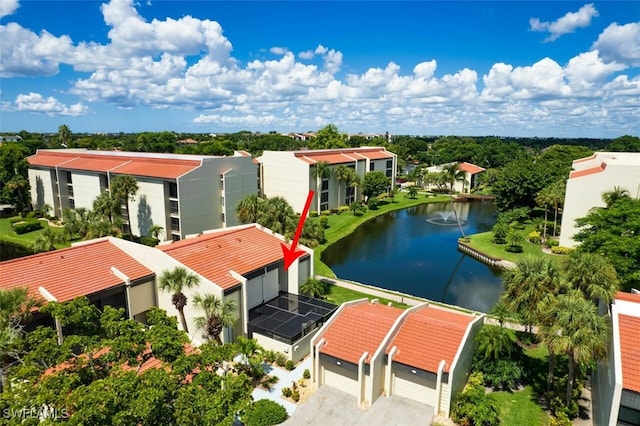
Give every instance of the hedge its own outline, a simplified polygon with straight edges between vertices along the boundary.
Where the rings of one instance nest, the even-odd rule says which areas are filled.
[[[26,222],[16,223],[12,225],[14,231],[18,234],[23,234],[41,229],[44,227],[40,221],[28,221]]]

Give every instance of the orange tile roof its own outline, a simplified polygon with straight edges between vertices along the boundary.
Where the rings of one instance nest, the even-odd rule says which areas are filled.
[[[365,362],[369,363],[371,358],[397,319],[405,311],[401,309],[384,305],[366,302],[353,305],[347,305],[330,324],[322,336],[325,340],[325,344],[321,347],[320,352],[352,363],[357,364],[364,352],[369,352]]]
[[[352,162],[367,158],[371,160],[382,159],[389,159],[393,158],[393,154],[388,152],[382,147],[367,147],[363,148],[348,148],[336,149],[318,150],[298,151],[294,152],[294,156],[310,164],[314,164],[321,161],[326,161],[330,164],[338,164]]]
[[[33,166],[56,167],[73,170],[84,170],[98,172],[105,172],[110,171],[114,173],[127,174],[131,175],[174,179],[191,170],[200,166],[201,161],[192,159],[158,158],[138,156],[133,153],[129,155],[113,155],[109,152],[103,151],[55,151],[39,150],[35,155],[28,157],[29,164]]]
[[[107,240],[102,240],[94,242],[11,260],[0,262],[0,289],[8,289],[18,287],[27,287],[31,296],[42,298],[38,289],[42,286],[60,302],[68,301],[80,296],[88,295],[124,284],[122,280],[114,275],[111,271],[111,266],[115,267],[128,277],[131,281],[153,276],[153,272]]]
[[[476,174],[485,171],[485,169],[476,165],[470,163],[464,162],[463,162],[459,164],[460,169],[470,174]]]
[[[622,368],[623,383],[623,388],[629,390],[640,393],[640,318],[633,316],[623,314],[619,314],[618,319],[620,338],[620,345]]]
[[[228,229],[188,239],[157,247],[161,250],[222,288],[227,289],[239,284],[237,280],[230,275],[229,271],[232,270],[243,275],[283,259],[283,253],[281,247],[281,240],[270,234],[270,231],[264,231],[254,226],[249,227]]]
[[[570,174],[570,179],[572,178],[576,178],[585,176],[602,172],[606,169],[607,165],[604,161],[600,165],[593,167],[580,170],[572,171]]]
[[[636,294],[619,291],[616,293],[614,298],[617,300],[622,300],[630,302],[640,303],[640,294]]]
[[[448,372],[462,341],[469,324],[474,321],[475,317],[465,314],[428,306],[410,312],[400,326],[398,331],[386,349],[387,355],[395,345],[397,349],[393,359],[400,363],[437,374],[439,362],[443,359],[446,363],[444,371]]]

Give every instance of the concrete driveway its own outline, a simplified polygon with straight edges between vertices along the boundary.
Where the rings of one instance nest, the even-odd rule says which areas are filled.
[[[431,425],[434,412],[433,407],[421,403],[397,396],[386,397],[382,396],[366,411],[359,411],[356,406],[356,398],[348,394],[328,386],[322,386],[303,404],[299,405],[291,417],[282,424],[290,426],[311,425],[331,426],[336,425],[388,426],[401,425]]]

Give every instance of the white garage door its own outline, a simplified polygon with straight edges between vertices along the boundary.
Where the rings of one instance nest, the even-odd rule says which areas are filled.
[[[436,384],[435,380],[431,380],[421,375],[412,373],[403,369],[394,368],[394,373],[393,394],[421,402],[430,405],[435,406],[437,401],[436,394]]]
[[[323,385],[330,386],[352,395],[358,398],[359,392],[358,392],[357,369],[355,372],[331,362],[323,361],[321,364],[321,368],[323,372]]]
[[[278,296],[279,292],[278,275],[278,269],[276,268],[263,275],[258,276],[247,281],[247,301],[248,309],[251,309]]]

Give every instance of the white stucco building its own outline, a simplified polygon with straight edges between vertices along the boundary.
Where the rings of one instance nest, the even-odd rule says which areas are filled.
[[[368,408],[380,397],[394,395],[416,401],[433,407],[435,413],[443,413],[448,416],[454,395],[462,390],[467,381],[474,351],[474,337],[483,325],[483,315],[473,315],[425,304],[405,310],[363,299],[344,303],[311,341],[313,362],[312,379],[315,386],[329,386],[339,389],[352,397],[359,408]]]
[[[53,214],[62,217],[62,211],[67,208],[81,208],[92,209],[95,198],[103,191],[108,189],[114,176],[125,174],[133,176],[137,180],[138,188],[133,201],[129,201],[129,224],[124,227],[134,235],[147,235],[152,224],[164,227],[164,238],[176,240],[210,229],[221,228],[238,224],[234,208],[243,196],[257,193],[257,167],[250,156],[239,153],[231,157],[104,151],[94,151],[82,149],[67,149],[62,150],[40,150],[28,159],[32,202],[36,209],[47,203],[53,208]]]
[[[345,182],[338,180],[335,174],[328,178],[317,178],[313,176],[313,171],[317,163],[324,162],[329,163],[329,168],[334,170],[337,166],[342,165],[353,168],[361,179],[369,171],[382,171],[389,179],[390,188],[395,187],[397,158],[394,154],[381,147],[362,147],[341,149],[319,150],[281,151],[264,151],[263,155],[257,159],[260,164],[261,191],[264,196],[269,197],[280,196],[286,199],[296,212],[301,212],[305,204],[310,189],[316,192],[315,200],[311,205],[311,210],[322,211],[337,208],[363,198],[360,189],[348,186]]]
[[[594,426],[619,426],[640,425],[640,294],[634,294],[618,292],[611,306],[612,335],[607,359],[597,365],[592,377],[593,421]]]
[[[465,162],[459,162],[459,169],[465,173],[465,181],[459,180],[454,182],[453,189],[454,193],[468,193],[478,185],[476,177],[481,173],[485,171],[485,169],[471,163]],[[443,173],[446,167],[456,164],[455,162],[451,163],[441,164],[427,167],[427,172],[432,173]]]
[[[572,170],[567,181],[565,198],[563,208],[560,238],[560,246],[573,247],[578,244],[572,237],[579,231],[576,227],[575,220],[586,216],[591,208],[598,207],[606,207],[602,197],[603,193],[611,191],[616,187],[628,190],[630,197],[640,198],[640,153],[610,152],[597,152],[591,156],[573,161]]]
[[[305,246],[298,246],[304,253],[285,271],[281,244],[285,238],[255,223],[214,230],[179,241],[169,241],[157,247],[151,247],[118,238],[108,237],[76,243],[72,247],[11,260],[0,263],[0,290],[26,286],[31,296],[48,301],[64,302],[86,295],[99,309],[106,305],[124,309],[129,318],[146,323],[148,309],[159,307],[176,317],[178,313],[172,302],[172,293],[158,288],[158,278],[165,272],[181,267],[198,277],[198,285],[183,291],[188,301],[184,311],[190,339],[197,346],[208,339],[204,330],[197,328],[195,319],[205,315],[193,306],[194,296],[211,294],[220,299],[230,299],[235,302],[237,319],[234,325],[225,329],[221,337],[223,342],[233,342],[240,335],[256,338],[263,347],[285,353],[290,359],[297,361],[309,354],[309,341],[334,311],[336,306],[298,294],[300,284],[313,275],[313,251]],[[52,325],[50,316],[37,318],[41,325]]]

